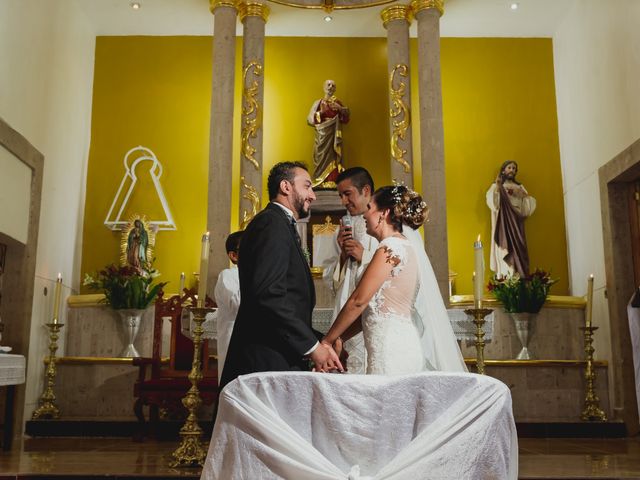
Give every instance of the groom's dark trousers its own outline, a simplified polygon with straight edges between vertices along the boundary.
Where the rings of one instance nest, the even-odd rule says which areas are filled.
[[[308,361],[303,357],[316,343],[319,334],[311,329],[311,316],[315,301],[315,291],[311,274],[292,222],[283,209],[271,202],[265,209],[258,213],[248,226],[241,239],[238,262],[241,300],[230,342],[221,379],[221,388],[240,375],[256,372],[308,370]]]

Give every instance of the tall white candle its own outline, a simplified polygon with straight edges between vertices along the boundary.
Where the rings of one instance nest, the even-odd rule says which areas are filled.
[[[183,292],[185,287],[185,273],[183,272],[182,271],[180,275],[179,288],[179,293],[181,296]]]
[[[206,293],[207,289],[207,283],[209,251],[209,232],[208,232],[202,236],[202,247],[201,256],[199,277],[198,300],[198,307],[202,308],[205,304]]]
[[[474,308],[481,308],[481,304],[483,295],[484,269],[483,247],[480,239],[480,235],[478,235],[477,239],[474,243]]]
[[[587,297],[587,301],[585,313],[585,321],[586,327],[591,327],[592,323],[593,294],[594,276],[593,274],[590,274],[588,280]]]
[[[58,323],[60,304],[61,295],[62,279],[62,274],[58,272],[57,279],[55,284],[54,301],[53,314],[53,318],[52,323],[57,324]]]

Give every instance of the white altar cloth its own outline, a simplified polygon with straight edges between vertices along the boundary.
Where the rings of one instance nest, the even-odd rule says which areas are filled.
[[[517,479],[518,463],[517,437],[512,411],[510,391],[502,382],[489,377],[466,373],[455,374],[435,372],[398,376],[322,374],[302,372],[270,372],[242,376],[228,385],[221,393],[218,414],[201,480],[221,479],[353,480],[486,479]]]
[[[25,383],[26,361],[24,355],[6,354],[0,354],[0,386],[15,385]]]

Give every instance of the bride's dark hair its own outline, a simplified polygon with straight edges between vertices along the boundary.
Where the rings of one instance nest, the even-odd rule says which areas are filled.
[[[421,195],[403,185],[397,185],[393,186],[384,186],[375,191],[372,197],[379,209],[388,209],[390,213],[390,219],[395,231],[402,232],[402,226],[406,225],[414,229],[419,228],[426,220],[428,216],[428,208]]]

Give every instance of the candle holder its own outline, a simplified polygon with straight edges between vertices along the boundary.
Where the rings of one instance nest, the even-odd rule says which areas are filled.
[[[596,395],[594,386],[596,378],[595,370],[593,367],[593,355],[595,350],[593,347],[593,334],[598,327],[591,326],[579,327],[583,331],[585,344],[584,349],[587,357],[585,373],[586,389],[584,404],[584,408],[581,414],[581,419],[585,421],[607,421],[607,417],[603,410],[600,408],[598,395]]]
[[[476,330],[475,334],[476,338],[475,344],[476,348],[476,363],[477,373],[483,375],[485,374],[484,352],[485,342],[484,338],[485,334],[483,328],[485,321],[485,317],[490,314],[493,310],[484,308],[474,308],[470,309],[465,309],[464,312],[468,315],[473,316],[473,322],[476,326]]]
[[[49,331],[50,342],[49,345],[49,355],[45,362],[47,363],[46,374],[46,387],[39,401],[39,407],[32,413],[32,420],[41,419],[58,419],[60,416],[60,410],[55,404],[56,397],[54,391],[55,380],[57,373],[56,362],[57,364],[56,353],[58,346],[57,341],[59,337],[59,333],[64,324],[55,322],[45,324]]]
[[[197,384],[202,380],[203,376],[200,364],[201,360],[201,350],[203,330],[202,326],[207,314],[213,310],[212,308],[192,307],[193,319],[195,325],[193,332],[194,353],[191,371],[188,376],[192,386],[182,400],[183,404],[188,411],[188,416],[180,432],[181,444],[172,454],[173,461],[169,464],[172,468],[181,467],[196,467],[203,466],[206,456],[206,451],[201,444],[202,430],[197,421],[197,411],[202,402]]]

